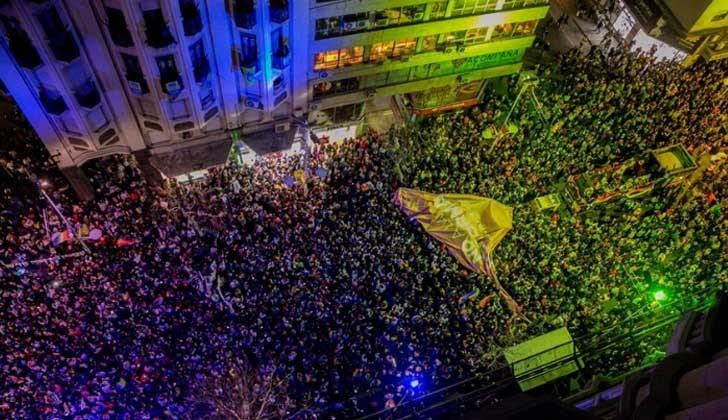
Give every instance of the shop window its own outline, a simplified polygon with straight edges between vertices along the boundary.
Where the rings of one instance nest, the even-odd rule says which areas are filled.
[[[510,37],[514,30],[515,26],[511,23],[507,23],[500,25],[496,25],[492,34],[491,40],[501,39]]]
[[[155,58],[158,67],[160,78],[160,82],[162,89],[162,91],[170,95],[177,95],[182,90],[183,85],[179,75],[173,55],[166,55]]]
[[[130,89],[134,94],[141,95],[148,93],[149,89],[145,79],[138,59],[136,56],[122,53],[121,57],[125,67],[126,76]]]
[[[42,64],[42,61],[35,47],[27,34],[21,27],[17,19],[0,15],[0,20],[2,23],[8,38],[9,48],[11,53],[19,65],[25,68],[32,69]]]

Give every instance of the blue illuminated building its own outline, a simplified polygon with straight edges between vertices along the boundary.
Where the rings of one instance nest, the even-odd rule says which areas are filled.
[[[476,103],[491,78],[520,71],[523,53],[533,43],[535,26],[547,13],[549,0],[13,0],[0,0],[0,77],[70,181],[82,198],[92,198],[92,189],[80,168],[83,163],[108,154],[133,153],[144,175],[152,182],[221,164],[228,159],[232,142],[244,141],[257,154],[291,146],[305,125],[320,138],[352,137],[366,127],[380,129],[412,113],[424,114]]]

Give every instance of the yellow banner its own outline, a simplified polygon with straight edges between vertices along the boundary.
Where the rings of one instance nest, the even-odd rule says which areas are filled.
[[[395,202],[405,214],[419,222],[429,234],[447,246],[450,253],[462,264],[471,270],[496,277],[490,259],[490,255],[512,226],[513,209],[492,199],[464,194],[434,194],[406,188],[399,188],[395,194]]]

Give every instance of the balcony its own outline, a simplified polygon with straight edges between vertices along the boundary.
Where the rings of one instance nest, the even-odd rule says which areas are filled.
[[[25,32],[19,32],[10,37],[9,42],[9,48],[11,53],[19,65],[28,69],[34,69],[43,63],[36,49],[33,45]]]
[[[289,7],[288,0],[270,0],[270,20],[275,23],[281,24],[288,20],[289,16]]]
[[[66,111],[68,108],[65,102],[61,96],[54,92],[43,90],[40,93],[40,100],[45,110],[49,113],[55,115],[59,115]]]
[[[169,95],[175,96],[181,92],[183,88],[183,84],[179,74],[175,72],[176,73],[172,73],[161,75],[160,81],[161,87],[163,92]]]
[[[100,103],[100,95],[98,90],[96,86],[92,80],[88,80],[75,92],[75,96],[78,102],[82,107],[88,108],[92,108]]]
[[[181,12],[183,19],[184,36],[194,36],[202,30],[202,21],[200,11],[196,4],[192,1],[188,0],[188,1],[181,3]]]
[[[256,19],[254,3],[252,0],[239,0],[235,2],[233,13],[235,22],[237,27],[245,29],[252,29],[257,23]]]
[[[193,69],[194,76],[197,83],[202,83],[207,77],[210,73],[210,67],[209,62],[206,57],[202,59],[195,63]]]
[[[65,30],[52,35],[49,39],[49,46],[55,58],[60,61],[69,62],[79,57],[79,49],[73,36],[69,30]]]
[[[143,12],[145,27],[146,41],[149,46],[153,48],[160,49],[165,48],[174,43],[175,41],[163,17],[161,10],[157,9]]]

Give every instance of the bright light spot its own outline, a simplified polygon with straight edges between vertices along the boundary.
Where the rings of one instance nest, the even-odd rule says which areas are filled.
[[[40,183],[41,187],[48,187],[50,184],[47,180],[43,179],[39,181],[41,182]]]
[[[410,386],[411,388],[415,388],[419,386],[419,380],[415,379],[414,379],[410,381]]]
[[[661,301],[667,298],[666,294],[662,291],[658,291],[654,293],[654,296],[655,300],[660,301]]]

